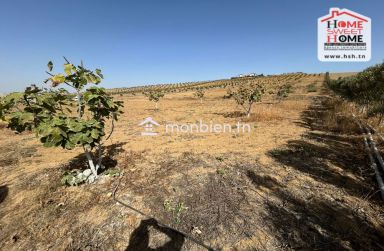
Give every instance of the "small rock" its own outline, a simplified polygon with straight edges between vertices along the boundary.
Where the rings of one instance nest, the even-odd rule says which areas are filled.
[[[197,227],[193,227],[192,232],[194,234],[201,235],[202,233],[202,231]]]

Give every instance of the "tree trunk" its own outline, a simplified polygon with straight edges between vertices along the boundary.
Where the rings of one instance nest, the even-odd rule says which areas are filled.
[[[203,103],[203,99],[201,97],[200,99],[200,103],[202,104]]]
[[[247,111],[247,118],[249,118],[251,114],[251,111],[252,105],[250,105]]]
[[[86,158],[87,156],[88,163],[93,175],[94,175],[96,179],[97,176],[97,169],[94,164],[92,157],[89,151],[87,150],[85,150]]]
[[[157,111],[158,107],[158,102],[156,102],[155,104],[155,108]]]
[[[98,145],[98,150],[97,148],[98,154],[98,163],[96,167],[96,171],[100,168],[102,167],[102,156],[103,152],[102,149],[102,145]]]

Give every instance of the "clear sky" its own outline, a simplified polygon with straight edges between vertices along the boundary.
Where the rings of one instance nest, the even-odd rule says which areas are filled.
[[[219,79],[250,72],[269,74],[291,72],[357,71],[384,60],[384,0],[350,0],[340,1],[318,0],[263,1],[249,0],[149,0],[123,1],[75,0],[56,1],[24,0],[0,0],[0,93],[19,90],[32,83],[40,84],[46,77],[45,73],[47,61],[51,60],[58,66],[63,65],[62,55],[77,64],[82,58],[86,66],[92,68],[101,67],[105,76],[103,87],[120,87],[147,84]],[[348,8],[372,18],[372,60],[367,63],[320,63],[317,58],[317,18],[327,14],[330,7]]]

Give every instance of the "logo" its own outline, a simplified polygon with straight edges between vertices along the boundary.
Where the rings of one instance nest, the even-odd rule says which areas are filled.
[[[158,133],[154,131],[154,126],[158,126],[161,124],[159,124],[150,117],[148,117],[142,121],[139,125],[140,126],[144,127],[144,132],[141,132],[141,135],[144,136],[154,136],[158,134]]]
[[[318,18],[318,58],[320,61],[331,62],[354,62],[369,61],[371,58],[371,19],[365,16],[347,9],[331,8],[329,14]]]

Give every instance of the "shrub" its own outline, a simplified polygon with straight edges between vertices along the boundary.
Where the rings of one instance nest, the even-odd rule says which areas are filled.
[[[382,114],[383,106],[381,105],[384,94],[384,63],[382,63],[368,68],[354,76],[352,76],[336,79],[338,80],[329,80],[328,87],[345,99],[356,103],[362,106],[363,111],[371,110],[369,113],[370,116],[374,116],[376,114]]]

